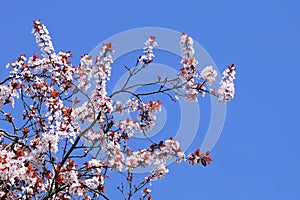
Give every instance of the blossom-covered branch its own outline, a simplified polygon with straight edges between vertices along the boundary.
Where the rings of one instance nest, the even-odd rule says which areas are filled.
[[[128,76],[120,90],[108,94],[106,85],[110,79],[113,60],[114,46],[110,43],[104,43],[96,59],[86,53],[82,55],[78,66],[71,65],[72,52],[55,52],[47,27],[38,20],[33,22],[34,28],[32,32],[41,51],[41,55],[35,54],[29,57],[23,54],[6,67],[11,70],[9,76],[0,82],[0,195],[2,199],[71,199],[75,198],[86,199],[109,199],[106,188],[106,183],[110,174],[115,172],[124,175],[128,187],[123,183],[117,188],[125,199],[131,199],[138,191],[142,191],[141,199],[152,199],[149,183],[163,178],[169,171],[166,165],[168,160],[172,159],[192,165],[201,164],[205,166],[211,163],[210,152],[202,152],[198,149],[191,153],[186,153],[181,149],[180,144],[171,137],[167,140],[155,141],[146,134],[155,126],[156,115],[161,109],[162,101],[144,100],[154,94],[168,95],[173,101],[177,101],[177,96],[182,96],[189,101],[197,101],[199,92],[203,97],[205,93],[217,96],[219,102],[228,103],[234,96],[234,89],[235,69],[234,65],[229,66],[223,73],[223,77],[219,89],[207,89],[207,84],[211,85],[215,80],[217,73],[212,66],[207,66],[199,73],[197,69],[198,62],[195,58],[192,38],[185,34],[181,35],[180,47],[182,52],[182,67],[177,77],[160,77],[156,80],[149,82],[130,85],[130,80],[146,67],[151,67],[154,57],[154,48],[158,45],[154,36],[150,36],[146,41],[144,51],[133,67],[124,66],[128,71]],[[150,143],[145,147],[140,147],[136,150],[130,146],[129,139],[133,137],[134,133],[141,134]],[[134,183],[134,170],[140,167],[144,168],[154,165],[152,170],[144,179]],[[125,102],[113,101],[112,97],[119,93],[129,93],[132,97]],[[114,119],[114,113],[130,113],[136,117],[118,121]],[[149,91],[135,92],[135,88],[151,86],[159,85],[158,89]],[[22,107],[23,112],[13,109],[16,104]],[[89,156],[92,151],[98,152],[96,157]]]

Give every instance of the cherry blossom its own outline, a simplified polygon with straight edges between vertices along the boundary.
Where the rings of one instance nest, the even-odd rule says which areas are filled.
[[[193,47],[193,40],[191,37],[184,33],[182,33],[180,42],[180,46],[182,54],[182,58],[181,62],[183,65],[182,69],[181,67],[181,72],[180,76],[184,79],[188,81],[189,81],[196,77],[197,76],[197,72],[196,67],[198,63],[198,62],[194,56],[195,51]]]
[[[157,47],[157,43],[155,39],[157,39],[153,36],[150,36],[145,42],[146,47],[145,45],[144,50],[144,55],[140,56],[140,58],[138,60],[141,65],[144,66],[152,62],[154,57],[156,56],[153,53],[153,49],[156,45]]]
[[[8,103],[11,102],[12,104],[13,106],[14,104],[14,99],[12,95],[11,97],[11,94],[12,90],[8,87],[4,85],[0,85],[0,109],[1,109],[3,105]]]
[[[169,171],[166,167],[165,165],[161,164],[159,165],[151,171],[150,178],[152,180],[158,180],[163,178]]]
[[[138,130],[139,130],[140,126],[137,122],[138,121],[132,120],[129,118],[125,119],[127,120],[123,120],[118,123],[118,126],[119,128],[122,132],[125,137],[129,137],[133,136],[133,133]]]
[[[179,42],[182,54],[180,73],[175,78],[165,77],[160,77],[152,82],[130,85],[130,79],[152,63],[155,57],[154,48],[158,45],[155,37],[151,36],[145,41],[142,55],[138,58],[135,66],[131,67],[124,66],[128,72],[128,79],[121,89],[110,94],[107,90],[113,64],[114,46],[110,43],[104,43],[98,56],[94,58],[87,54],[82,54],[78,66],[74,66],[70,60],[73,56],[70,51],[55,52],[48,29],[40,20],[33,22],[33,34],[42,55],[35,53],[31,56],[21,55],[14,61],[5,66],[10,70],[9,76],[0,83],[0,115],[4,124],[0,131],[0,195],[2,199],[71,199],[76,198],[88,200],[100,197],[107,200],[106,189],[107,178],[113,173],[117,172],[125,177],[128,187],[122,182],[118,189],[126,199],[130,199],[140,191],[143,199],[152,199],[151,194],[150,183],[164,178],[169,172],[167,165],[168,161],[173,160],[193,165],[200,164],[204,166],[211,163],[210,151],[203,153],[198,149],[191,153],[186,153],[181,149],[179,141],[171,139],[157,141],[147,135],[150,130],[156,125],[156,115],[162,110],[162,101],[143,98],[156,94],[167,95],[171,100],[177,102],[178,96],[182,96],[188,101],[198,101],[198,95],[210,94],[218,97],[218,101],[226,103],[234,97],[234,90],[235,69],[234,65],[229,66],[222,74],[222,80],[218,89],[208,87],[215,81],[217,74],[216,70],[211,66],[207,66],[199,73],[197,69],[198,62],[195,57],[195,52],[192,38],[183,33]],[[139,182],[135,180],[135,169],[155,166],[146,177]],[[131,139],[137,133],[150,143],[146,146],[136,145],[133,149]],[[137,87],[145,87],[151,85],[159,85],[159,89],[140,93],[133,91]],[[113,100],[114,95],[122,92],[133,95],[124,102]],[[132,114],[128,118],[117,121],[115,117],[115,113],[124,114]],[[24,109],[21,114],[13,109],[15,103]],[[97,152],[95,157],[90,157],[93,151]]]
[[[205,81],[206,82],[211,85],[215,80],[217,75],[217,71],[213,69],[213,66],[209,65],[211,66],[207,66],[202,70],[200,76],[201,74],[201,79],[202,77]]]
[[[54,49],[49,32],[45,25],[40,22],[42,21],[38,20],[33,22],[34,23],[34,27],[32,31],[32,32],[36,38],[36,42],[40,48],[44,56],[46,56],[54,52]]]
[[[221,74],[223,75],[222,79],[220,83],[220,86],[218,90],[218,94],[219,96],[218,101],[221,102],[225,103],[229,102],[232,98],[234,98],[235,91],[234,82],[236,72],[235,71],[235,66],[232,64],[231,66],[227,66],[229,67]]]

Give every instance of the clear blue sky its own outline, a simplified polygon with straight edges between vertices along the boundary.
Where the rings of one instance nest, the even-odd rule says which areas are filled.
[[[163,180],[152,185],[154,199],[228,200],[279,199],[300,199],[300,167],[299,144],[300,140],[299,119],[300,108],[299,103],[299,77],[300,15],[299,11],[300,5],[298,1],[259,0],[247,1],[230,0],[224,1],[132,1],[11,1],[1,1],[0,10],[0,52],[1,78],[3,77],[6,63],[11,62],[21,53],[31,54],[37,51],[33,37],[30,33],[32,25],[32,20],[41,19],[47,26],[50,31],[56,50],[72,50],[75,58],[79,58],[80,54],[89,52],[101,41],[114,34],[133,28],[151,26],[168,28],[188,33],[206,49],[220,68],[234,62],[238,68],[237,75],[237,93],[235,99],[228,105],[227,115],[224,129],[220,139],[212,152],[213,161],[212,165],[206,168],[200,167],[190,167],[182,164],[171,166],[169,175]],[[201,144],[200,137],[194,141],[191,149],[195,148]]]

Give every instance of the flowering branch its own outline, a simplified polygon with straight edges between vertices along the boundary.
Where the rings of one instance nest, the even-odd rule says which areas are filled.
[[[169,171],[166,166],[167,160],[172,159],[192,165],[200,164],[204,166],[211,163],[210,152],[202,152],[198,149],[186,155],[181,148],[179,142],[171,138],[164,141],[155,141],[146,134],[155,126],[156,115],[161,109],[162,101],[144,101],[143,97],[158,94],[166,95],[173,101],[177,101],[177,96],[183,96],[188,101],[198,101],[198,95],[207,93],[218,97],[218,102],[228,103],[234,96],[235,65],[231,65],[222,73],[223,77],[219,89],[206,89],[207,85],[211,85],[215,80],[217,73],[212,66],[207,66],[199,73],[196,67],[198,62],[195,58],[192,38],[185,34],[181,35],[180,45],[182,53],[182,67],[178,76],[171,78],[162,78],[149,82],[130,85],[130,80],[145,68],[150,68],[154,58],[154,48],[158,45],[154,36],[150,36],[146,41],[143,54],[137,60],[136,65],[132,68],[125,66],[128,72],[128,76],[121,89],[109,94],[106,89],[106,85],[110,78],[113,61],[112,56],[115,47],[110,43],[104,43],[98,57],[94,59],[89,55],[82,54],[79,66],[73,66],[69,59],[73,56],[70,52],[55,52],[50,35],[45,25],[38,20],[33,22],[33,34],[41,51],[41,55],[35,54],[29,58],[23,54],[6,67],[10,69],[10,75],[0,82],[0,118],[1,122],[0,137],[0,195],[2,199],[63,199],[80,198],[85,200],[98,198],[109,199],[105,189],[110,173],[118,172],[125,177],[127,188],[123,182],[118,188],[125,200],[131,200],[138,191],[142,191],[141,199],[151,200],[151,191],[147,186],[150,182],[162,179]],[[141,133],[150,143],[148,147],[133,151],[128,141],[135,133]],[[140,167],[144,168],[152,165],[156,167],[142,180],[134,184],[134,170]],[[136,119],[128,118],[124,120],[116,121],[113,114],[126,112],[136,114]],[[123,103],[119,101],[113,101],[112,97],[120,93],[129,93],[134,97]],[[158,88],[147,92],[135,92],[134,88],[158,85]],[[22,106],[23,114],[13,109],[15,104]],[[95,158],[89,158],[92,151],[97,151]],[[82,95],[84,100],[77,96]]]

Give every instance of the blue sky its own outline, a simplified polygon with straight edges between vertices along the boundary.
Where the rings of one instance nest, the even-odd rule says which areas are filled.
[[[205,48],[220,69],[233,62],[237,65],[236,95],[234,100],[228,104],[225,125],[221,137],[212,152],[213,161],[212,165],[206,168],[200,167],[190,167],[183,164],[170,166],[170,172],[166,178],[159,182],[155,182],[152,187],[154,199],[203,199],[208,200],[231,199],[243,200],[262,199],[300,199],[300,171],[299,149],[300,133],[298,126],[299,122],[299,96],[298,79],[299,73],[300,19],[299,8],[300,4],[296,1],[260,1],[256,0],[250,1],[229,0],[225,1],[141,1],[12,1],[1,2],[0,11],[1,36],[0,41],[0,51],[1,79],[6,72],[4,67],[7,63],[13,61],[20,53],[32,54],[37,51],[33,37],[30,33],[32,25],[32,20],[41,19],[47,26],[50,31],[56,50],[72,50],[75,58],[79,58],[81,54],[90,52],[99,42],[117,33],[134,28],[151,26],[167,28],[188,33]],[[194,140],[191,150],[201,145],[201,135]]]

